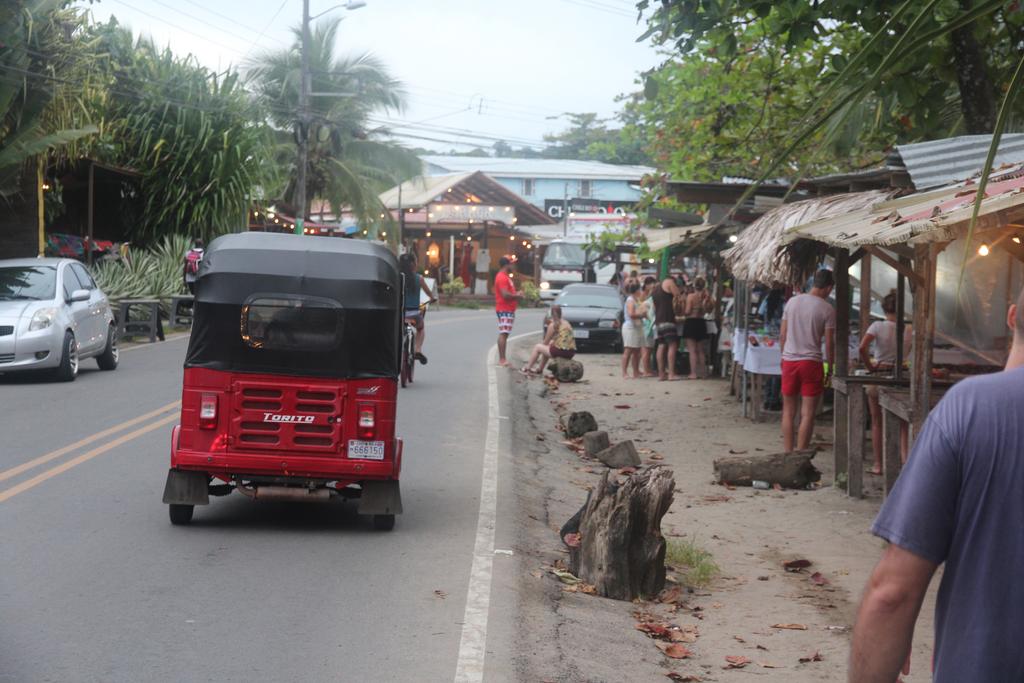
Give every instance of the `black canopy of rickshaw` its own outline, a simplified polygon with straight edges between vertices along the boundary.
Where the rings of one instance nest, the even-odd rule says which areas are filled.
[[[396,377],[398,373],[398,348],[401,320],[401,277],[396,258],[386,247],[361,240],[252,232],[220,236],[208,246],[197,274],[193,327],[184,367],[251,373],[264,373],[336,378]],[[299,344],[292,348],[255,346],[244,339],[244,309],[255,301],[282,300],[333,303],[338,309],[340,322],[336,340],[327,347],[304,348]]]

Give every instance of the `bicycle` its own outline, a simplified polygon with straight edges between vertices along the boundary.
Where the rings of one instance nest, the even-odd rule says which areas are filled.
[[[402,348],[400,374],[400,383],[403,388],[412,383],[413,379],[415,364],[415,349],[417,330],[415,324],[406,319],[404,321],[404,329],[402,341]],[[428,305],[435,300],[431,300],[420,304],[419,309],[421,316],[425,315]]]

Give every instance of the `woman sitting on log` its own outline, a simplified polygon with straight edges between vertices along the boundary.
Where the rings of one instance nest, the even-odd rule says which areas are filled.
[[[523,374],[541,374],[550,357],[570,359],[575,355],[576,349],[572,328],[568,322],[563,320],[561,307],[554,303],[550,309],[550,320],[542,343],[535,345],[529,361],[522,369]],[[540,359],[540,366],[534,371],[534,366]]]

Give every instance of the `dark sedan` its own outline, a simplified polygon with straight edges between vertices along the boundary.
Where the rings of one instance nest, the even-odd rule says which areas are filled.
[[[591,284],[572,284],[565,287],[552,303],[561,305],[563,318],[572,326],[577,348],[582,350],[588,347],[601,346],[621,350],[621,326],[623,318],[623,300],[617,289],[611,285]],[[545,319],[545,327],[548,321],[547,315]]]

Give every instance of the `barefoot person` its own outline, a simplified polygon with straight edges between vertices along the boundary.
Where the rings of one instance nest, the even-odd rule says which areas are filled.
[[[526,374],[541,374],[549,358],[560,358],[571,359],[575,355],[576,347],[572,328],[570,324],[562,318],[561,306],[554,304],[550,310],[550,318],[543,341],[535,346],[528,363],[521,370]],[[535,369],[533,368],[539,359],[540,365]]]
[[[656,359],[660,381],[682,379],[675,371],[676,357],[679,339],[677,331],[673,302],[681,294],[678,286],[672,277],[666,277],[661,283],[655,286],[652,297],[655,313],[656,334],[658,345],[656,352]]]
[[[859,355],[865,367],[872,373],[886,375],[890,374],[895,367],[897,352],[897,324],[896,320],[897,302],[897,295],[894,289],[883,298],[882,307],[886,320],[872,322],[864,334],[859,346]],[[882,473],[882,413],[879,402],[878,385],[869,385],[866,390],[871,418],[873,461],[872,473],[877,475]],[[906,463],[907,451],[908,431],[906,423],[901,422],[900,437],[900,448],[901,462]],[[908,349],[912,330],[908,324],[904,331],[904,350]],[[871,352],[872,344],[874,348],[874,359]]]
[[[704,342],[707,338],[707,323],[704,316],[714,310],[714,301],[706,289],[706,284],[704,278],[698,277],[694,280],[693,291],[686,295],[682,336],[686,343],[690,364],[689,380],[703,378],[707,364],[704,351]]]
[[[519,300],[523,296],[516,291],[511,275],[514,267],[513,261],[507,256],[502,256],[499,261],[499,271],[496,276],[494,286],[496,304],[495,308],[498,320],[498,335],[497,344],[499,355],[499,365],[507,368],[506,350],[508,337],[512,329]]]
[[[818,401],[824,390],[824,372],[821,346],[824,339],[828,366],[830,373],[834,362],[835,309],[826,301],[835,283],[832,271],[821,269],[815,275],[810,292],[792,297],[785,306],[780,334],[780,344],[782,348],[782,384],[783,404],[782,429],[785,453],[794,450],[794,423],[799,409],[800,422],[796,445],[797,450],[806,449],[810,443]]]
[[[624,306],[624,317],[621,330],[623,345],[623,351],[621,363],[622,376],[625,380],[629,378],[628,369],[632,367],[632,377],[635,379],[640,377],[639,362],[644,340],[643,323],[646,313],[644,305],[636,299],[641,286],[637,283],[632,281],[626,286],[627,296]]]
[[[1006,315],[1014,340],[1004,371],[962,380],[952,387],[929,414],[907,462],[872,527],[872,532],[889,543],[867,583],[854,628],[848,680],[852,682],[896,681],[902,667],[907,670],[915,622],[931,579],[939,565],[945,564],[936,599],[932,678],[936,683],[1024,681],[1024,650],[1021,646],[1021,624],[1024,613],[1024,586],[1019,577],[1024,564],[1024,536],[1017,525],[1024,516],[1024,357],[1024,291]]]

